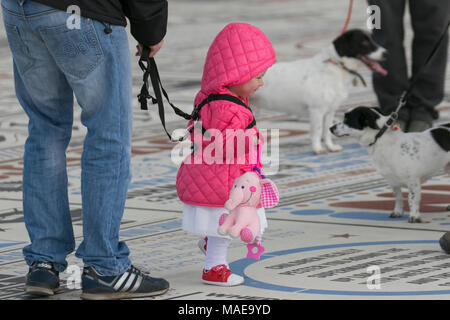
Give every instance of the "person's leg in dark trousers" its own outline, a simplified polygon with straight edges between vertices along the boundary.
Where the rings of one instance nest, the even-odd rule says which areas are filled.
[[[429,0],[425,1],[409,1],[409,6],[411,18],[411,22],[414,33],[414,39],[412,45],[412,76],[420,72],[407,103],[410,109],[410,131],[422,131],[420,126],[431,126],[433,120],[438,119],[438,113],[434,108],[443,100],[446,66],[447,60],[448,36],[448,32],[432,59],[424,69],[424,64],[447,26],[450,16],[450,1],[434,0]],[[415,126],[418,130],[413,130]]]
[[[376,42],[387,50],[386,59],[380,63],[388,72],[388,76],[383,76],[377,73],[373,73],[372,79],[374,90],[377,96],[380,107],[384,113],[388,114],[395,111],[402,93],[408,86],[408,71],[404,47],[403,46],[404,34],[403,19],[406,0],[368,0],[369,5],[377,5],[380,9],[380,29],[373,29],[372,34],[374,41]],[[407,108],[403,108],[399,114],[399,119],[405,122],[409,121],[409,113]]]

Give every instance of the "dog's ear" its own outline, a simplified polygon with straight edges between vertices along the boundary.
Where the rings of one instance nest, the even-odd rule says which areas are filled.
[[[360,54],[365,55],[377,49],[377,46],[373,42],[370,35],[362,30],[358,29],[350,29],[333,40],[333,44],[336,51],[340,57],[351,57],[356,58]]]
[[[361,110],[362,111],[360,114],[359,121],[362,128],[369,127],[376,130],[380,129],[377,123],[377,121],[380,117],[379,115],[370,108],[362,107]]]
[[[354,56],[354,53],[352,49],[352,45],[354,36],[354,32],[350,31],[347,31],[347,32],[334,39],[333,42],[332,42],[336,51],[340,57],[349,56]]]

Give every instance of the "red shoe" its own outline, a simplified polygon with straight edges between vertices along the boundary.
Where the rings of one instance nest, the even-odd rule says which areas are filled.
[[[202,281],[207,284],[222,286],[236,286],[241,284],[244,282],[244,278],[240,276],[234,274],[230,271],[226,265],[219,265],[214,267],[208,271],[203,270]]]

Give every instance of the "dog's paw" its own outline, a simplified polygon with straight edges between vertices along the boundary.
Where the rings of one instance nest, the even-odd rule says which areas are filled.
[[[422,221],[420,217],[412,216],[410,216],[408,220],[409,223],[422,223]]]
[[[392,218],[399,218],[403,217],[403,212],[392,212],[389,217]]]
[[[326,150],[321,147],[317,148],[313,148],[313,152],[314,151],[316,155],[324,155],[328,153]]]
[[[342,146],[334,144],[330,145],[328,145],[326,146],[328,150],[328,151],[333,152],[341,152],[345,149]]]

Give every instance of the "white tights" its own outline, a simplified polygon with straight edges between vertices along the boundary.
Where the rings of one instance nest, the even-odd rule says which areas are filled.
[[[220,237],[208,236],[206,255],[205,268],[206,271],[209,270],[215,266],[224,264],[228,266],[227,261],[227,252],[228,248],[232,241],[231,239],[224,238]]]

